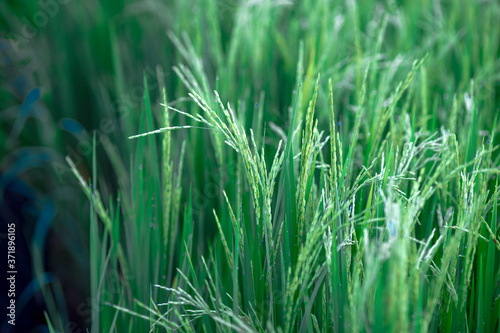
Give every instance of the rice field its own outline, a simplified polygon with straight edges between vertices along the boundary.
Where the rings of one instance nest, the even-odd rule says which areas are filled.
[[[5,110],[0,136],[5,142],[3,166],[13,162],[17,148],[38,146],[51,152],[43,170],[35,170],[27,181],[54,200],[56,208],[72,218],[73,227],[63,226],[61,214],[56,214],[51,228],[63,235],[67,228],[75,228],[81,243],[66,244],[72,262],[89,262],[68,286],[53,282],[41,284],[46,332],[408,332],[500,332],[499,154],[500,78],[500,4],[495,1],[256,0],[138,1],[125,0],[118,2],[58,3],[55,15],[34,2],[27,6],[9,2],[2,4],[3,29],[16,32],[3,34],[2,41],[17,66],[35,63],[34,78],[43,93],[36,99],[41,111],[33,111],[23,128],[19,128],[20,116]],[[35,238],[30,249],[35,280],[51,271],[44,254],[52,245]],[[86,285],[90,301],[71,306],[63,295],[73,282]],[[35,23],[44,9],[48,20],[31,39],[24,37],[21,16]],[[11,88],[0,99],[8,107],[17,99]],[[56,187],[77,200],[66,205]],[[4,74],[2,86],[10,84]]]

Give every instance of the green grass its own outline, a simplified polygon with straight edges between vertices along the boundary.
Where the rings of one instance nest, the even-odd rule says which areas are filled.
[[[455,332],[459,331],[500,332],[499,176],[500,54],[500,5],[494,1],[345,1],[260,1],[240,2],[207,0],[125,3],[117,7],[97,5],[98,24],[80,29],[94,47],[105,43],[109,53],[96,48],[82,83],[68,84],[72,74],[58,74],[63,89],[54,100],[58,110],[71,110],[72,98],[84,83],[93,102],[91,129],[102,119],[111,119],[121,129],[89,136],[90,152],[79,165],[71,154],[66,159],[91,204],[89,224],[90,292],[93,305],[89,332],[191,331],[347,332]],[[65,320],[56,304],[57,293],[46,291],[44,296],[51,305],[46,316],[51,331],[64,331]],[[113,99],[137,93],[139,87],[144,93],[136,104],[119,103],[122,113],[108,111]],[[56,45],[69,43],[64,33],[58,31]],[[87,13],[76,4],[67,4],[74,13]],[[93,80],[103,74],[103,84]],[[143,84],[136,78],[142,72]]]

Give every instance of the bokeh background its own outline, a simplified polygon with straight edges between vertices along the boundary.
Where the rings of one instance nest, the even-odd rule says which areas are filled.
[[[93,305],[90,297],[89,266],[89,204],[64,158],[70,155],[84,177],[90,176],[93,132],[98,135],[99,173],[103,197],[116,196],[118,179],[107,156],[110,149],[124,161],[125,172],[129,173],[131,153],[136,144],[126,138],[137,132],[144,91],[143,75],[150,77],[150,86],[162,75],[172,100],[176,97],[173,93],[180,84],[171,68],[181,60],[167,32],[202,37],[204,33],[191,15],[203,16],[203,4],[196,1],[52,1],[8,1],[0,2],[0,213],[3,236],[6,232],[6,224],[15,222],[18,227],[17,262],[20,267],[17,279],[17,294],[20,298],[17,304],[18,322],[16,328],[19,332],[46,331],[46,321],[43,314],[47,307],[44,289],[55,295],[53,307],[61,310],[61,315],[75,332],[89,327]],[[222,23],[221,35],[230,34],[236,1],[224,0],[217,3],[215,18]],[[158,112],[158,88],[148,90]],[[215,79],[211,58],[206,57],[208,68]],[[200,153],[196,159],[195,164],[202,165],[203,157]],[[2,317],[1,332],[8,328]],[[8,300],[2,292],[2,308]]]
[[[341,113],[355,98],[353,93],[360,80],[354,56],[375,43],[375,30],[385,12],[389,17],[382,59],[398,59],[401,68],[408,69],[414,59],[429,55],[425,70],[431,91],[417,91],[422,97],[421,104],[438,114],[437,120],[426,125],[431,132],[447,121],[447,111],[453,91],[468,91],[471,78],[481,92],[477,97],[491,113],[481,118],[477,128],[491,121],[500,104],[499,71],[499,6],[493,1],[408,1],[358,1],[359,22],[354,22],[350,14],[352,1],[322,2],[322,8],[309,1],[275,1],[268,11],[272,11],[271,22],[248,19],[262,14],[261,1],[248,1],[243,7],[235,0],[205,1],[188,0],[104,1],[51,0],[31,1],[2,0],[0,6],[0,213],[2,225],[0,237],[5,234],[6,224],[15,222],[17,226],[18,300],[18,332],[47,332],[43,311],[57,308],[70,330],[77,332],[89,326],[92,306],[89,277],[89,204],[65,160],[69,155],[84,178],[90,178],[92,166],[92,137],[96,135],[100,191],[105,202],[117,197],[118,188],[128,188],[135,143],[127,137],[138,132],[146,77],[155,116],[160,120],[158,81],[164,81],[169,101],[179,104],[188,93],[171,67],[187,61],[178,46],[189,42],[202,63],[211,88],[218,88],[225,99],[233,101],[244,95],[249,120],[261,100],[261,92],[265,90],[267,105],[262,122],[286,124],[295,82],[295,68],[299,54],[299,39],[305,43],[306,63],[314,64],[313,69],[306,68],[306,85],[310,96],[317,71],[326,72],[337,78],[336,95]],[[205,241],[215,234],[212,217],[203,218],[204,214],[221,205],[207,184],[216,184],[220,181],[202,170],[208,165],[216,166],[214,154],[205,154],[209,141],[204,133],[180,131],[173,134],[173,160],[179,159],[181,142],[186,139],[187,149],[182,196],[192,188],[195,220],[201,221],[197,251],[202,254]],[[353,25],[359,25],[362,45],[355,45],[354,32],[349,32]],[[321,37],[316,33],[323,25],[329,27]],[[182,125],[183,118],[176,117],[173,122]],[[318,113],[319,119],[327,119],[327,114]],[[396,78],[404,75],[396,67]],[[432,98],[437,102],[433,105],[425,104]],[[263,49],[273,51],[263,55]]]

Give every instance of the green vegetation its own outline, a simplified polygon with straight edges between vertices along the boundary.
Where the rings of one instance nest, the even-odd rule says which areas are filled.
[[[67,159],[73,173],[91,204],[89,229],[91,316],[89,332],[185,331],[298,332],[438,332],[500,332],[500,244],[498,239],[500,195],[498,138],[500,107],[500,3],[493,1],[324,1],[202,1],[148,1],[117,6],[96,4],[95,23],[87,23],[85,14],[75,17],[82,26],[75,30],[90,42],[85,53],[62,63],[52,80],[60,84],[56,94],[44,98],[55,120],[64,117],[78,118],[89,129],[98,129],[93,135],[85,134],[89,152],[78,165],[74,157],[55,141],[49,144]],[[56,288],[45,287],[50,331],[67,330]],[[48,43],[70,45],[71,33],[55,30]],[[70,3],[65,11],[88,13],[84,6]],[[77,96],[90,106],[90,111],[75,105]],[[52,20],[68,21],[60,12]],[[38,272],[44,269],[38,256]],[[143,84],[136,78],[142,72]]]

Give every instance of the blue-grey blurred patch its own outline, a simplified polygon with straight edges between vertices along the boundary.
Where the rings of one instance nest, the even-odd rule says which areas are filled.
[[[60,123],[60,127],[64,130],[74,135],[75,137],[80,138],[84,135],[85,131],[82,125],[78,122],[72,119],[68,118],[64,118],[58,123]]]
[[[46,199],[46,203],[45,203],[43,208],[39,215],[36,225],[32,243],[34,247],[38,248],[42,254],[44,249],[46,236],[55,215],[55,205],[53,201]]]
[[[50,273],[45,272],[42,275],[35,278],[30,282],[22,292],[18,298],[16,309],[20,314],[24,308],[28,303],[41,288],[46,285],[51,283],[54,279],[54,276]]]
[[[43,167],[46,162],[50,162],[52,160],[52,156],[46,151],[35,148],[22,148],[15,151],[16,158],[14,162],[4,171],[4,175],[0,181],[0,189],[3,188],[4,182],[18,177],[22,173],[27,170],[36,167]]]
[[[41,93],[39,88],[34,88],[28,93],[19,109],[16,119],[12,127],[11,132],[7,141],[7,145],[8,147],[12,146],[17,139],[23,128],[35,104],[40,98]]]

